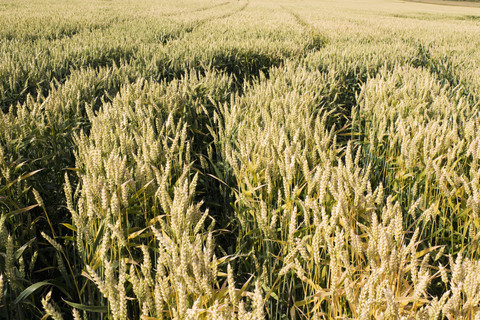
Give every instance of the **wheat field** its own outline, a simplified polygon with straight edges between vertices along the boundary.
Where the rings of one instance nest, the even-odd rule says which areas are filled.
[[[0,319],[148,320],[169,319],[480,319],[480,7],[386,0],[0,0]]]

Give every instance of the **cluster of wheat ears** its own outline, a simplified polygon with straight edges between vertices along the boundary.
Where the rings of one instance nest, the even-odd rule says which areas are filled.
[[[353,0],[339,2],[246,0],[119,1],[20,1],[0,0],[0,225],[0,319],[246,319],[480,319],[480,60],[477,9],[370,0],[358,4]]]

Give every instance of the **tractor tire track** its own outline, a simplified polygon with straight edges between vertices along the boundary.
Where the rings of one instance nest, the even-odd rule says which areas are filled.
[[[189,33],[211,21],[227,18],[241,12],[245,10],[249,4],[249,1],[248,1],[239,8],[229,13],[224,14],[220,16],[217,16],[205,18],[197,21],[196,22]]]
[[[297,13],[290,9],[280,5],[281,8],[291,15],[300,26],[304,28],[305,32],[309,38],[304,48],[304,54],[306,55],[313,51],[317,51],[323,48],[327,43],[327,38],[319,32],[319,30],[311,24],[305,20]]]
[[[167,13],[160,15],[161,16],[166,17],[170,17],[179,15],[184,14],[196,13],[206,11],[212,9],[213,9],[224,6],[232,2],[230,1],[224,1],[226,2],[219,3],[214,5],[202,7],[200,8],[182,11]]]

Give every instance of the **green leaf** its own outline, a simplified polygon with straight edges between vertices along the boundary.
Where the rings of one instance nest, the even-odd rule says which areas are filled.
[[[51,285],[51,283],[47,281],[41,281],[43,282],[38,282],[28,287],[18,295],[14,302],[14,304],[18,304],[19,303],[29,296],[38,289],[46,285]]]
[[[92,261],[96,252],[100,242],[103,237],[104,231],[104,223],[102,222],[100,226],[100,228],[97,233],[95,241],[92,248],[89,260]]]
[[[70,224],[66,223],[62,223],[59,225],[61,225],[75,232],[77,231],[77,228]]]
[[[38,206],[38,204],[34,204],[36,205],[33,205],[23,208],[7,213],[7,218],[10,218],[12,216],[29,211],[34,208]]]
[[[15,260],[18,260],[23,253],[30,245],[36,238],[34,238],[30,240],[16,251],[15,254]]]
[[[24,180],[30,177],[43,170],[44,169],[39,169],[24,175],[18,178],[11,182],[7,185],[7,188],[11,187],[12,185],[19,181]]]
[[[75,303],[64,300],[64,302],[73,307],[80,310],[85,311],[93,312],[98,313],[106,313],[108,310],[109,309],[105,306],[89,306]]]

